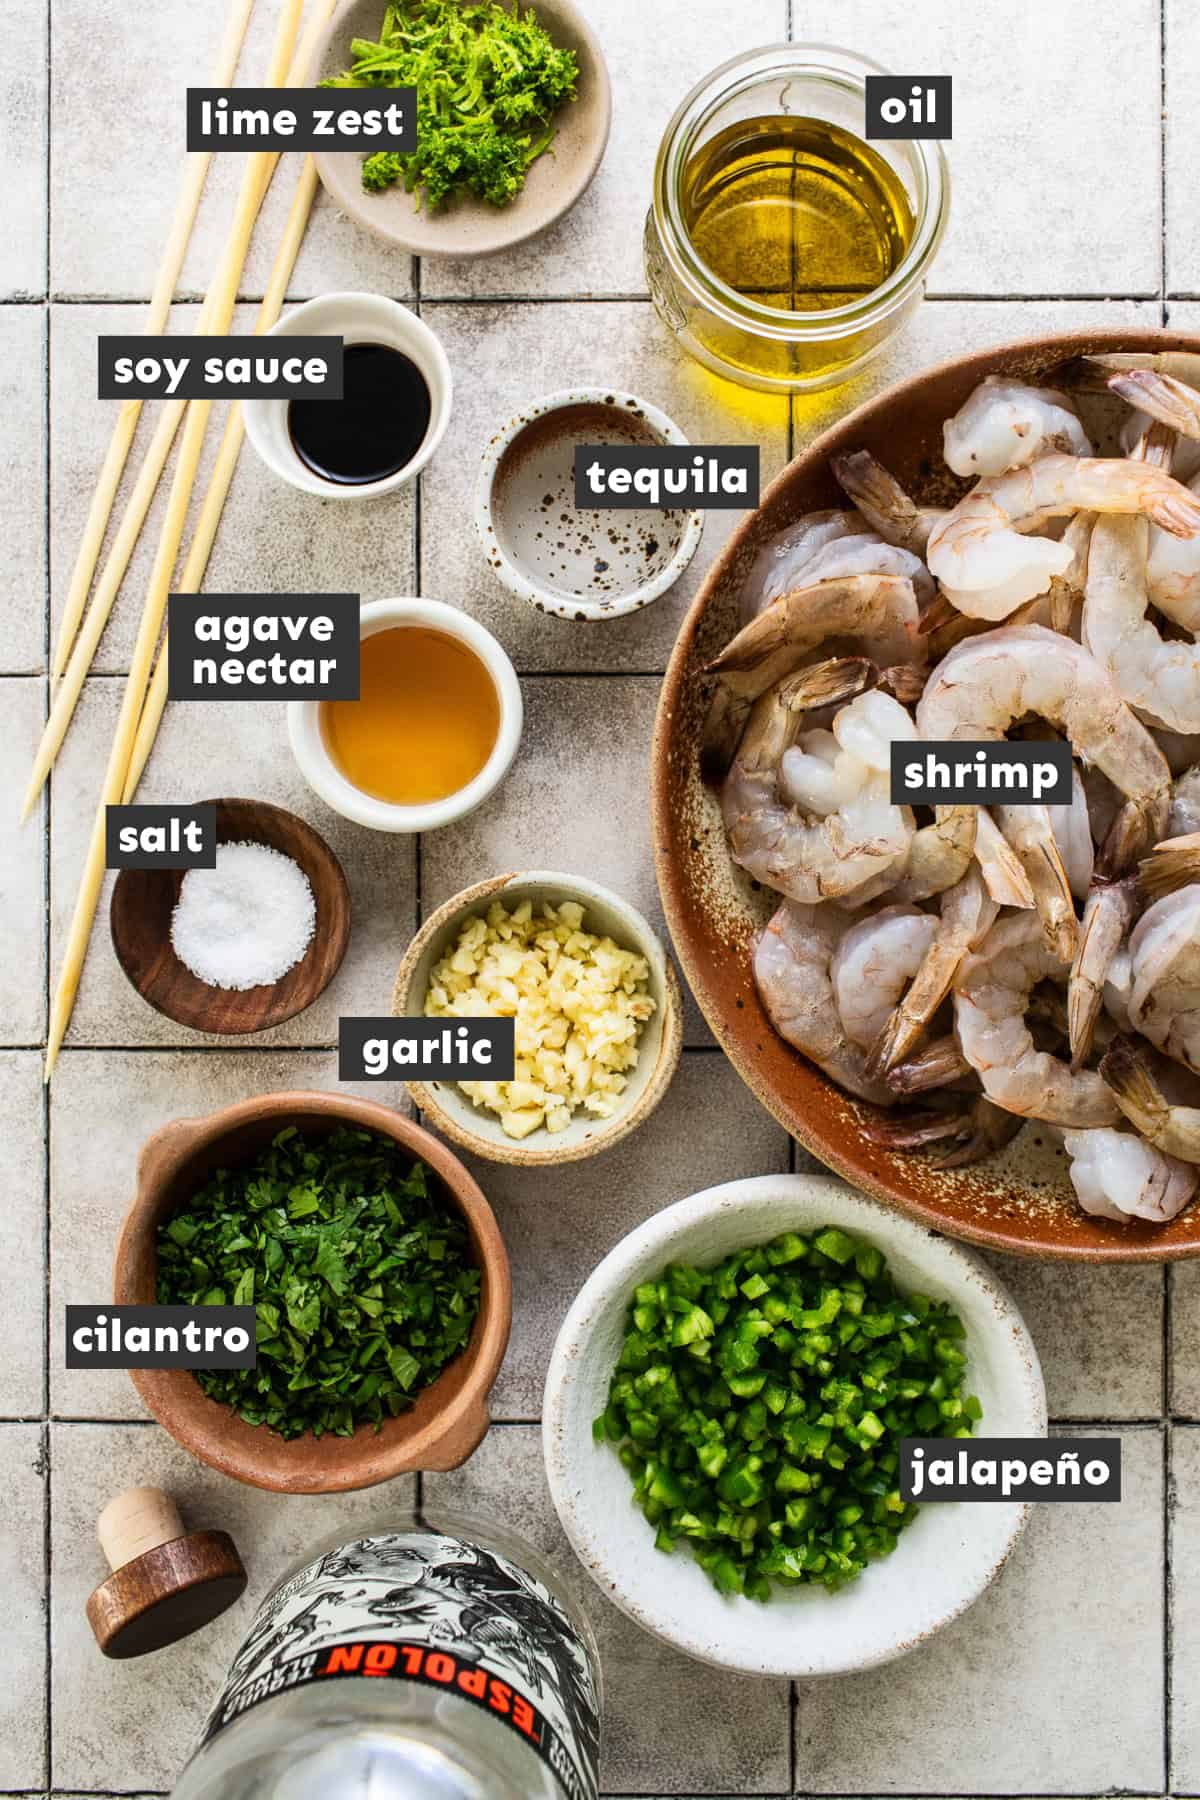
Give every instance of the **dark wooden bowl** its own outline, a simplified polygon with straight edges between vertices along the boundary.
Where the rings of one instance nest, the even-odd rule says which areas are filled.
[[[507,1253],[490,1205],[467,1169],[449,1149],[418,1125],[383,1105],[347,1096],[314,1092],[279,1092],[236,1104],[205,1118],[173,1121],[148,1140],[139,1157],[136,1194],[124,1219],[114,1261],[114,1303],[153,1305],[157,1286],[157,1234],[160,1222],[182,1208],[216,1170],[251,1158],[288,1125],[317,1138],[346,1123],[389,1137],[433,1172],[445,1197],[463,1215],[482,1278],[479,1310],[468,1344],[402,1416],[386,1421],[378,1432],[368,1424],[349,1437],[303,1435],[287,1441],[267,1427],[248,1424],[227,1407],[207,1397],[187,1370],[137,1370],[130,1375],[144,1404],[168,1433],[202,1462],[244,1483],[278,1492],[312,1494],[343,1492],[365,1487],[417,1469],[446,1470],[459,1466],[475,1450],[490,1424],[487,1400],[503,1359],[511,1323],[511,1280]]]
[[[938,1230],[997,1249],[1040,1257],[1104,1262],[1165,1260],[1200,1255],[1200,1202],[1163,1227],[1133,1220],[1123,1227],[1082,1213],[1070,1188],[1065,1153],[1032,1121],[1007,1150],[965,1171],[937,1171],[919,1154],[890,1152],[870,1143],[861,1128],[871,1109],[846,1095],[774,1032],[752,980],[752,943],[777,898],[755,887],[731,862],[715,797],[699,777],[698,746],[711,686],[700,671],[736,630],[738,593],[750,561],[761,543],[806,511],[848,504],[828,468],[831,456],[864,447],[875,453],[922,502],[944,504],[964,488],[941,465],[941,426],[985,375],[1000,371],[1035,380],[1069,357],[1096,350],[1200,349],[1200,337],[1159,331],[1123,329],[1047,336],[962,356],[908,380],[854,410],[797,456],[764,493],[760,507],[742,522],[711,570],[685,619],[663,684],[652,750],[652,800],[657,873],[667,918],[682,967],[717,1038],[748,1085],[794,1137],[846,1180]]]
[[[111,936],[118,961],[134,988],[153,1008],[178,1023],[199,1031],[224,1035],[254,1033],[280,1024],[309,1007],[325,989],[341,965],[350,933],[350,893],[342,867],[324,839],[299,816],[269,803],[235,798],[215,800],[217,842],[253,841],[289,855],[309,879],[316,906],[316,928],[304,956],[276,983],[239,991],[210,987],[191,973],[176,955],[170,940],[171,919],[184,877],[185,870],[122,870],[115,884],[110,909]]]

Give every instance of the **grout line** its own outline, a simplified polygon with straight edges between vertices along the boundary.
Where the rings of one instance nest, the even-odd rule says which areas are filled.
[[[408,294],[407,300],[434,307],[614,305],[625,304],[648,306],[652,303],[647,290],[631,290],[627,292],[587,292],[556,294],[493,293],[489,294]],[[925,304],[969,302],[982,304],[1091,303],[1155,302],[1162,297],[1157,289],[1132,292],[999,292],[975,290],[950,291],[925,294]],[[0,295],[0,305],[114,306],[145,307],[149,296],[128,294],[49,292],[43,293],[22,292]],[[203,294],[177,294],[173,305],[198,307],[203,301]],[[290,292],[285,303],[294,307],[318,295]],[[238,306],[260,303],[262,294],[244,293],[238,295]],[[1192,291],[1169,294],[1169,298],[1200,299],[1200,293]]]
[[[1160,218],[1160,324],[1166,325],[1167,310],[1166,306],[1168,265],[1167,260],[1167,73],[1166,65],[1167,47],[1167,23],[1166,0],[1160,0],[1159,10],[1160,60],[1160,117],[1159,144],[1160,166],[1159,198]]]
[[[1163,1621],[1163,1701],[1162,1705],[1163,1773],[1164,1784],[1169,1789],[1172,1777],[1173,1627],[1173,1582],[1172,1559],[1173,1499],[1173,1432],[1169,1418],[1165,1425],[1163,1440],[1163,1563],[1162,1586]]]

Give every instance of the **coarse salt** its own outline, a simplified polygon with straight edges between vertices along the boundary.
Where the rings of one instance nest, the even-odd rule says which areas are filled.
[[[172,917],[171,942],[176,954],[195,977],[211,987],[240,991],[275,983],[300,960],[314,934],[316,913],[313,891],[305,874],[291,858],[266,845],[246,841],[218,844],[214,869],[191,869],[186,873]]]

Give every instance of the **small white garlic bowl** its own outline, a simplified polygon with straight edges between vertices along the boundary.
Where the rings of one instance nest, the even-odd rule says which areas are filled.
[[[483,803],[503,780],[517,752],[523,725],[523,703],[519,681],[507,654],[494,636],[468,614],[441,602],[410,597],[372,601],[360,607],[360,640],[393,627],[422,627],[459,639],[479,658],[490,676],[498,698],[499,724],[495,743],[485,765],[467,785],[442,799],[415,805],[395,804],[368,794],[349,781],[329,753],[320,725],[321,700],[291,701],[288,707],[289,742],[299,768],[310,788],[341,816],[372,829],[402,834],[435,830],[465,817]]]
[[[288,398],[252,399],[242,403],[246,434],[261,461],[277,477],[308,494],[333,501],[361,501],[382,497],[410,483],[435,453],[449,424],[453,389],[452,371],[440,341],[425,321],[408,308],[384,296],[363,292],[344,291],[325,294],[303,303],[281,317],[266,335],[273,338],[303,335],[342,337],[346,346],[362,343],[383,345],[403,353],[417,366],[427,385],[431,406],[430,418],[423,439],[411,459],[394,473],[374,482],[342,484],[321,477],[304,463],[293,445],[288,428]]]
[[[675,970],[656,933],[640,912],[613,891],[582,876],[546,871],[501,874],[463,889],[435,911],[410,943],[395,979],[392,1015],[422,1017],[432,972],[469,916],[482,916],[496,899],[509,911],[526,898],[538,906],[572,900],[584,909],[583,929],[645,957],[649,971],[648,990],[656,1005],[639,1038],[638,1057],[616,1109],[607,1119],[577,1112],[565,1129],[553,1133],[542,1127],[520,1141],[505,1134],[497,1116],[477,1105],[453,1082],[406,1083],[409,1093],[433,1127],[456,1144],[487,1160],[532,1168],[553,1166],[586,1159],[624,1139],[650,1115],[663,1097],[678,1064],[682,1043],[682,1003]]]
[[[487,562],[507,590],[544,612],[577,622],[595,622],[635,613],[668,591],[687,569],[700,542],[704,518],[702,510],[575,509],[574,458],[576,445],[688,446],[686,435],[662,410],[636,395],[611,388],[580,387],[555,392],[525,407],[492,436],[484,449],[475,509],[477,531]]]
[[[688,1197],[659,1212],[624,1238],[597,1267],[566,1314],[550,1362],[543,1403],[543,1445],[548,1483],[561,1523],[580,1561],[604,1593],[641,1626],[678,1649],[716,1667],[762,1676],[810,1678],[871,1668],[907,1653],[964,1612],[1002,1571],[1029,1517],[1028,1504],[1002,1501],[925,1504],[890,1556],[870,1564],[858,1580],[833,1595],[818,1585],[775,1586],[768,1604],[719,1594],[683,1545],[670,1555],[655,1550],[653,1530],[633,1503],[631,1482],[612,1445],[594,1442],[592,1423],[604,1409],[634,1289],[676,1262],[712,1267],[734,1251],[792,1230],[807,1234],[833,1224],[882,1250],[898,1288],[948,1302],[965,1324],[966,1387],[982,1401],[981,1437],[1042,1438],[1048,1432],[1045,1393],[1037,1351],[1013,1300],[987,1267],[969,1251],[828,1177],[780,1174],[733,1181]]]

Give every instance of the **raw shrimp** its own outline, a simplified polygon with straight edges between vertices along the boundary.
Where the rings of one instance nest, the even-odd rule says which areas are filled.
[[[1035,804],[995,805],[993,815],[1002,834],[1020,862],[1032,889],[1035,907],[1048,945],[1063,961],[1069,962],[1075,954],[1078,938],[1078,928],[1070,884],[1058,849],[1048,806]]]
[[[1194,883],[1155,901],[1143,914],[1130,937],[1131,981],[1128,1012],[1131,1025],[1169,1056],[1200,1074],[1200,883]]]
[[[1028,908],[1034,905],[1033,889],[1019,859],[1007,842],[988,809],[982,806],[977,809],[977,829],[975,851],[989,895],[997,904]]]
[[[950,1034],[931,1041],[888,1071],[887,1080],[889,1086],[898,1096],[906,1096],[968,1082],[972,1090],[979,1087],[978,1079],[963,1055],[954,1034]]]
[[[1125,702],[1176,732],[1200,732],[1200,644],[1164,639],[1148,616],[1147,566],[1148,524],[1144,518],[1109,517],[1098,519],[1092,533],[1083,618],[1083,642],[1107,669]]]
[[[750,566],[741,590],[740,605],[743,623],[752,618],[768,603],[799,584],[797,577],[814,555],[826,544],[864,531],[868,527],[861,515],[852,509],[836,508],[807,514],[768,540],[758,552]]]
[[[1097,353],[1080,358],[1066,373],[1071,376],[1093,377],[1091,384],[1105,386],[1111,373],[1146,370],[1163,374],[1200,389],[1200,352],[1169,350],[1158,352],[1133,352]]]
[[[1132,985],[1132,959],[1127,944],[1119,949],[1112,959],[1103,990],[1104,1013],[1120,1030],[1128,1032],[1133,1029],[1129,1018],[1129,1001]]]
[[[850,920],[833,907],[801,906],[788,902],[777,911],[759,937],[754,954],[754,979],[765,1009],[778,1033],[817,1064],[829,1077],[851,1093],[886,1107],[895,1104],[895,1096],[886,1084],[866,1074],[864,1053],[845,1034],[836,1006],[830,972],[832,958]]]
[[[1200,830],[1171,838],[1163,839],[1139,865],[1139,882],[1145,894],[1156,900],[1200,881]]]
[[[1164,1155],[1178,1158],[1190,1164],[1200,1163],[1200,1106],[1171,1101],[1156,1073],[1146,1049],[1130,1037],[1121,1036],[1114,1041],[1100,1064],[1100,1073],[1112,1092],[1121,1110],[1147,1142]]]
[[[1146,562],[1146,586],[1150,605],[1195,636],[1200,635],[1200,539],[1180,539],[1151,525]],[[1188,491],[1200,496],[1200,474],[1188,481]]]
[[[1158,840],[1169,803],[1169,769],[1154,740],[1120,697],[1103,667],[1082,646],[1039,626],[1003,627],[955,646],[931,674],[917,710],[918,735],[927,740],[1000,740],[1011,725],[1029,713],[1046,720],[1068,737],[1075,756],[1098,767],[1127,798],[1109,835],[1111,865],[1130,859],[1144,843]],[[1107,874],[1123,872],[1110,865]]]
[[[892,742],[914,742],[917,734],[909,714],[891,695],[878,692],[863,695],[838,713],[831,733],[806,733],[799,746],[787,750],[782,758],[781,791],[789,801],[811,812],[831,813],[863,791],[862,764],[874,772],[881,792],[890,786],[890,758]],[[854,894],[860,903],[888,890],[897,901],[915,901],[933,897],[961,879],[972,862],[977,810],[969,806],[935,808],[935,823],[913,832],[911,811],[902,809],[910,834],[902,861],[875,873],[870,891]]]
[[[930,1159],[934,1167],[945,1169],[967,1166],[982,1160],[1012,1140],[1023,1127],[1024,1119],[997,1106],[984,1095],[974,1095],[942,1105],[907,1109],[890,1117],[864,1121],[863,1133],[871,1141],[891,1149],[913,1149],[939,1145],[947,1146]]]
[[[1200,1170],[1175,1158],[1166,1156],[1131,1132],[1105,1128],[1063,1133],[1063,1143],[1071,1160],[1068,1174],[1083,1211],[1121,1224],[1131,1217],[1161,1224],[1176,1216],[1193,1199],[1200,1185]]]
[[[909,989],[883,1025],[871,1051],[868,1066],[872,1073],[886,1073],[910,1054],[951,987],[967,953],[985,937],[995,921],[997,908],[987,893],[979,870],[972,867],[959,883],[942,894],[938,927]]]
[[[868,1049],[875,1041],[904,990],[921,965],[937,930],[937,918],[909,905],[889,906],[851,925],[839,943],[831,964],[831,977],[842,1026],[849,1040]]]
[[[844,748],[835,737],[829,759],[813,750],[801,753],[803,785],[797,779],[781,792],[781,773],[804,715],[790,707],[787,679],[757,702],[722,793],[722,807],[733,859],[758,880],[797,901],[812,905],[823,899],[847,895],[905,855],[912,832],[911,817],[890,802],[887,777]],[[886,700],[886,695],[866,694],[841,709],[834,730],[866,703]],[[803,793],[803,807],[784,796]],[[807,737],[824,739],[827,734],[809,733]]]
[[[963,1053],[981,1078],[986,1094],[999,1106],[1025,1117],[1037,1117],[1062,1126],[1087,1127],[1114,1125],[1120,1113],[1115,1101],[1097,1072],[1073,1072],[1064,1060],[1037,1048],[1024,1014],[1033,988],[1042,980],[1066,981],[1067,969],[1046,945],[1037,919],[1026,913],[999,919],[960,971],[954,995],[956,1029]]]
[[[709,779],[718,778],[729,766],[752,703],[784,677],[799,669],[809,654],[831,639],[851,641],[881,667],[925,660],[918,630],[919,614],[912,583],[905,578],[885,575],[849,577],[791,591],[776,601],[741,630],[705,671],[719,678],[704,731],[702,765]]]
[[[1073,1069],[1078,1069],[1089,1055],[1112,963],[1126,937],[1137,909],[1136,881],[1130,876],[1119,882],[1100,885],[1091,892],[1084,910],[1078,945],[1068,983],[1068,1027]]]
[[[953,472],[961,476],[994,476],[1030,463],[1037,456],[1050,450],[1090,457],[1093,448],[1067,395],[1054,390],[1034,387],[997,374],[985,378],[943,428],[944,460]]]
[[[945,509],[918,506],[883,465],[869,452],[863,450],[832,458],[830,466],[832,473],[859,513],[882,538],[923,558],[934,526],[946,516]]]
[[[1200,763],[1179,775],[1173,784],[1167,830],[1170,836],[1179,836],[1200,831]]]
[[[1072,551],[1072,559],[1061,574],[1053,575],[1043,600],[1046,616],[1029,622],[1045,623],[1058,632],[1079,639],[1082,607],[1085,598],[1088,557],[1095,516],[1089,512],[1078,512],[1070,518],[1060,542]]]
[[[1072,457],[1051,453],[1025,468],[983,480],[931,531],[927,551],[927,565],[953,603],[964,613],[991,620],[1002,619],[1023,603],[1045,592],[1054,576],[1063,576],[1074,560],[1071,545],[1045,537],[1021,535],[1021,524],[1034,514],[1053,516],[1078,512],[1146,514],[1166,530],[1188,537],[1200,532],[1200,500],[1160,468],[1131,459]]]
[[[1170,466],[1172,475],[1186,484],[1200,471],[1200,441],[1177,436]],[[1132,410],[1120,432],[1120,446],[1123,454],[1130,455],[1153,422],[1148,413]]]
[[[1078,900],[1086,900],[1091,888],[1094,865],[1094,848],[1086,792],[1078,769],[1072,766],[1072,799],[1070,805],[1052,805],[1047,807],[1054,840],[1073,895]]]
[[[1106,385],[1113,392],[1150,418],[1191,439],[1200,438],[1200,395],[1194,387],[1165,372],[1143,368],[1118,371],[1109,375]]]
[[[861,575],[888,574],[911,580],[920,605],[931,600],[935,592],[934,583],[923,562],[911,552],[886,542],[874,532],[863,531],[856,534],[838,536],[816,547],[802,562],[796,559],[774,570],[763,584],[757,604],[748,607],[743,598],[743,618],[747,621],[797,585],[814,586],[817,582]]]

